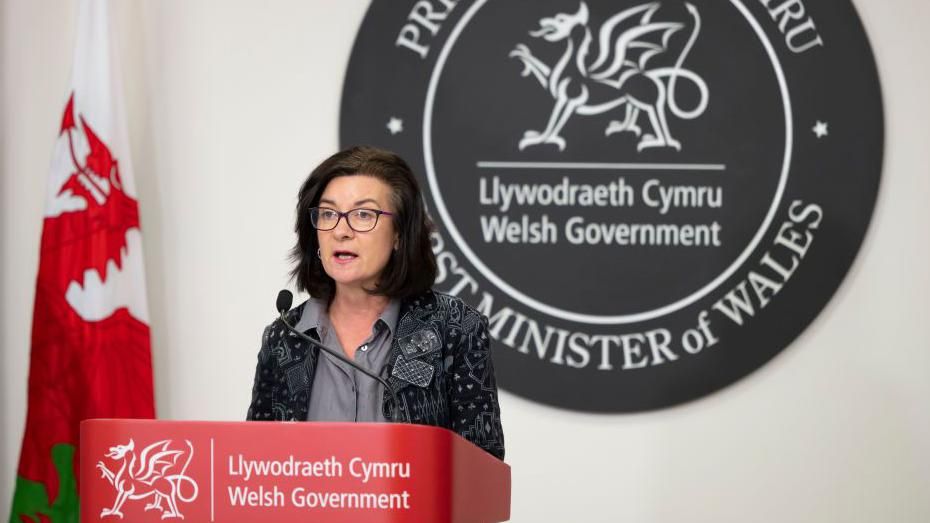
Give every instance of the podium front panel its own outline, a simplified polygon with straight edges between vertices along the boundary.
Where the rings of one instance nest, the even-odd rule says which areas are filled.
[[[413,425],[372,423],[182,422],[132,420],[91,420],[81,423],[80,479],[82,522],[125,521],[138,522],[180,519],[199,522],[238,523],[278,521],[383,522],[503,521],[509,518],[510,467],[445,429]]]

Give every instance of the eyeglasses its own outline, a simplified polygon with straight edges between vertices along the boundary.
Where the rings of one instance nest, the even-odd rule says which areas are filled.
[[[350,228],[357,232],[367,232],[372,230],[377,224],[380,215],[394,216],[394,213],[382,210],[361,208],[353,209],[345,212],[341,212],[327,207],[312,207],[310,211],[311,223],[316,230],[327,231],[334,229],[338,224],[340,219],[345,217],[347,223]]]

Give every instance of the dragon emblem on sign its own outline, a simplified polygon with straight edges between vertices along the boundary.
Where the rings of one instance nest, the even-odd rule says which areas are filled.
[[[651,2],[624,10],[607,19],[600,27],[596,39],[589,27],[589,9],[583,1],[575,14],[560,13],[540,20],[538,29],[528,34],[552,43],[562,43],[563,51],[554,65],[550,66],[532,54],[527,45],[519,44],[508,55],[523,62],[522,77],[533,75],[555,101],[544,131],[527,130],[519,142],[519,149],[542,144],[553,144],[563,151],[567,141],[559,134],[573,115],[591,116],[601,115],[624,105],[625,113],[623,120],[611,120],[605,130],[605,136],[626,131],[635,134],[638,139],[637,151],[655,147],[669,147],[681,151],[681,143],[672,136],[668,120],[668,113],[682,119],[694,119],[703,114],[707,106],[709,94],[706,82],[696,73],[683,67],[684,63],[700,32],[701,20],[696,7],[689,3],[684,4],[691,18],[690,23],[654,20],[662,2]],[[697,101],[693,109],[685,110],[680,107],[676,98],[677,81],[680,77],[689,81],[697,88]],[[675,57],[672,47],[673,36],[691,25],[690,34]],[[644,131],[639,124],[643,113],[647,115],[649,127]]]
[[[112,507],[101,510],[101,518],[111,516],[123,518],[122,507],[127,500],[136,500],[153,497],[150,503],[145,506],[145,510],[157,510],[162,512],[161,518],[185,518],[178,508],[178,501],[188,503],[196,499],[199,491],[197,482],[185,474],[195,451],[190,441],[186,440],[187,450],[171,449],[172,440],[163,440],[146,446],[137,457],[134,442],[131,438],[128,444],[111,447],[105,457],[118,462],[119,466],[116,472],[111,471],[103,461],[98,461],[97,466],[102,475],[116,490],[116,497]],[[183,484],[189,484],[192,490],[191,496],[185,497],[182,493]],[[177,472],[179,461],[186,453],[186,460]],[[162,507],[163,501],[168,506]]]

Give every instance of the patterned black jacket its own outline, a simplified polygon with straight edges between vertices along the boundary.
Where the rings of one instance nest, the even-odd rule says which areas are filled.
[[[418,298],[403,302],[389,356],[388,381],[397,393],[402,418],[413,423],[448,428],[500,459],[504,458],[504,443],[496,385],[491,356],[487,318],[458,298],[431,291]],[[278,318],[264,330],[247,419],[262,421],[291,421],[307,419],[310,392],[319,350],[286,329]],[[297,324],[306,302],[286,313],[290,324]],[[382,405],[387,418],[393,402],[389,393],[385,392]]]

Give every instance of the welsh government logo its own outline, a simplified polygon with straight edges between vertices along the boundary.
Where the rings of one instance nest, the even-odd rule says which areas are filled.
[[[111,469],[105,461],[98,461],[96,467],[101,473],[101,477],[111,484],[115,491],[113,505],[101,511],[100,518],[111,517],[123,518],[122,508],[127,501],[147,500],[144,511],[154,510],[161,512],[161,519],[176,518],[185,518],[179,508],[179,502],[189,503],[195,500],[199,491],[197,482],[185,474],[194,455],[194,449],[190,441],[185,440],[186,445],[172,447],[172,440],[163,440],[150,444],[137,453],[134,440],[130,439],[127,444],[113,446],[105,456],[110,462]]]
[[[582,0],[374,0],[356,37],[343,91],[340,136],[342,145],[369,143],[395,150],[410,162],[428,193],[427,204],[437,227],[432,243],[439,265],[436,289],[464,298],[488,317],[499,384],[513,393],[553,406],[592,412],[628,412],[662,408],[701,398],[747,376],[786,349],[819,314],[844,279],[868,227],[880,180],[884,138],[881,90],[869,44],[850,0]]]
[[[652,19],[662,5],[656,1],[624,10],[608,18],[599,28],[595,39],[589,24],[589,9],[583,1],[575,14],[563,13],[539,20],[539,30],[531,32],[530,36],[563,46],[563,51],[555,64],[550,65],[533,55],[529,47],[521,43],[508,55],[523,62],[523,76],[532,75],[554,100],[544,131],[527,130],[519,143],[519,149],[542,144],[554,144],[561,150],[565,149],[566,141],[560,134],[565,125],[574,115],[593,116],[625,111],[623,120],[610,120],[604,131],[605,136],[628,131],[639,138],[637,151],[652,147],[670,147],[680,151],[681,143],[672,136],[668,119],[669,109],[676,118],[693,119],[704,113],[708,100],[708,90],[703,78],[682,66],[700,31],[700,17],[695,5],[685,4],[693,19],[690,36],[679,51],[672,67],[656,65],[662,55],[675,52],[669,48],[669,40],[677,32],[686,29],[685,23],[659,21]],[[677,103],[675,93],[679,77],[691,81],[700,91],[700,99],[697,106],[690,110],[682,110]],[[637,83],[646,84],[646,98],[633,93],[632,88]],[[647,133],[639,125],[642,114],[646,115]]]

